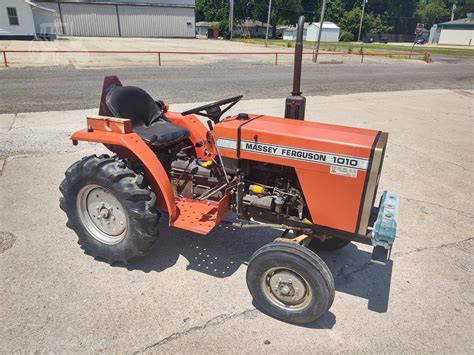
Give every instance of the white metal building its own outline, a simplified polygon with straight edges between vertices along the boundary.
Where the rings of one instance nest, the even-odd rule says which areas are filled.
[[[321,42],[339,42],[339,33],[340,29],[337,25],[332,22],[324,21],[323,24],[323,28],[321,34]],[[306,40],[309,41],[317,41],[320,27],[320,23],[319,22],[315,23],[312,23],[308,26]]]
[[[49,9],[27,0],[0,0],[0,39],[25,39],[30,40],[39,37],[55,38],[54,23],[54,10]]]
[[[283,30],[283,40],[296,40],[297,34],[297,27],[295,26],[290,26],[292,27],[288,27]],[[306,40],[307,30],[308,27],[310,23],[305,22],[304,24],[304,28],[303,39]]]
[[[195,37],[195,0],[63,0],[35,0],[40,4],[56,11],[55,23],[58,34],[67,36],[126,37]]]
[[[340,29],[337,25],[332,22],[324,21],[323,25],[323,29],[321,35],[321,42],[339,42],[339,33]],[[303,36],[304,40],[309,41],[317,41],[319,30],[320,24],[319,22],[315,23],[304,23],[304,32]],[[296,27],[287,27],[283,32],[283,40],[296,40],[297,31]]]
[[[459,45],[474,46],[474,13],[468,13],[466,18],[447,22],[436,25],[438,29],[440,29],[438,44],[453,45]]]

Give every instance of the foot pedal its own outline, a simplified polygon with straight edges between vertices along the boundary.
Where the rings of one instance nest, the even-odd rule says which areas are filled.
[[[386,265],[386,263],[389,258],[389,250],[384,247],[380,246],[375,246],[372,253],[371,262],[376,264],[385,265]]]

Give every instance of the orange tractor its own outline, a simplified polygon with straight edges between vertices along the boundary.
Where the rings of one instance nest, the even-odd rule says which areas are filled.
[[[147,253],[157,241],[160,215],[165,213],[170,226],[206,235],[220,222],[244,228],[270,227],[283,231],[280,237],[256,251],[248,263],[247,285],[257,305],[272,316],[289,322],[306,323],[321,317],[331,307],[335,292],[334,280],[328,267],[314,251],[340,249],[352,241],[374,245],[373,261],[384,263],[395,239],[399,197],[383,191],[378,208],[374,206],[388,134],[379,131],[303,121],[305,101],[299,90],[302,34],[299,30],[295,58],[295,75],[293,93],[286,101],[286,118],[242,113],[222,118],[225,112],[240,100],[241,96],[233,97],[180,113],[168,111],[168,106],[161,101],[156,101],[142,89],[121,84],[117,77],[105,77],[99,115],[87,117],[87,128],[71,135],[72,142],[85,141],[103,143],[114,155],[88,156],[68,167],[61,188],[60,206],[67,213],[69,227],[78,235],[80,244],[94,256],[110,262],[124,262]],[[196,114],[206,118],[208,127],[199,119]],[[223,220],[230,213],[234,221]]]

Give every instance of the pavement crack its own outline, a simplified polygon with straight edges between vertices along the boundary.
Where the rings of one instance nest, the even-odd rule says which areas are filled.
[[[369,261],[369,262],[365,263],[350,271],[346,271],[349,267],[354,267],[354,265],[345,265],[340,268],[336,273],[335,278],[335,280],[340,280],[342,279],[347,280],[351,278],[354,274],[361,272],[367,269],[372,265],[374,265],[373,263]]]
[[[446,164],[448,164],[456,166],[462,169],[467,171],[472,172],[472,170],[460,164],[454,162],[441,159],[434,159],[432,155],[429,154],[410,147],[406,145],[394,143],[391,143],[391,145],[397,146],[405,149],[411,151],[415,152],[428,157],[433,160],[436,161]]]
[[[454,92],[460,95],[471,98],[474,97],[474,93],[470,92],[471,91],[461,90],[451,90]]]
[[[14,116],[12,121],[9,127],[8,131],[9,133],[12,129],[17,119],[18,115],[18,113],[14,113]]]
[[[7,159],[2,159],[0,156],[0,177],[1,177],[6,167]]]
[[[185,330],[180,332],[176,332],[144,348],[133,353],[134,354],[138,354],[149,351],[153,349],[168,343],[172,342],[188,335],[197,331],[203,330],[209,327],[212,327],[220,325],[232,320],[244,316],[253,315],[259,312],[255,308],[251,308],[239,313],[233,314],[221,314],[217,316],[212,318],[202,325],[194,326]]]
[[[442,244],[437,246],[418,248],[405,252],[397,252],[392,254],[392,258],[399,257],[400,257],[428,250],[435,250],[445,248],[458,247],[465,243],[467,243],[473,240],[474,240],[474,236],[460,241]]]
[[[349,280],[353,275],[366,270],[374,264],[370,261],[358,266],[348,264],[344,265],[340,268],[334,273],[334,278],[336,281]],[[418,248],[405,252],[396,252],[391,254],[391,258],[401,257],[423,251],[430,250],[435,250],[444,248],[459,247],[466,243],[474,240],[474,236],[460,241],[442,244],[437,246]]]
[[[416,202],[430,205],[434,206],[451,211],[459,213],[464,214],[470,217],[474,217],[474,214],[464,211],[456,209],[449,207],[436,203],[428,201],[421,200],[404,197],[401,197],[401,199],[411,202]]]

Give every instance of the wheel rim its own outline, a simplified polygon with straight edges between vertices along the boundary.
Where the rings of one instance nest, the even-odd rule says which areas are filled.
[[[79,192],[77,198],[77,204],[78,214],[82,224],[94,239],[104,244],[112,245],[120,243],[124,239],[127,230],[128,222],[127,216],[125,210],[119,200],[107,189],[99,185],[91,184],[83,187]]]
[[[308,283],[301,275],[291,268],[286,268],[277,267],[267,270],[263,275],[261,281],[261,287],[266,298],[273,304],[283,309],[291,311],[299,311],[307,307],[311,303],[313,295]]]

